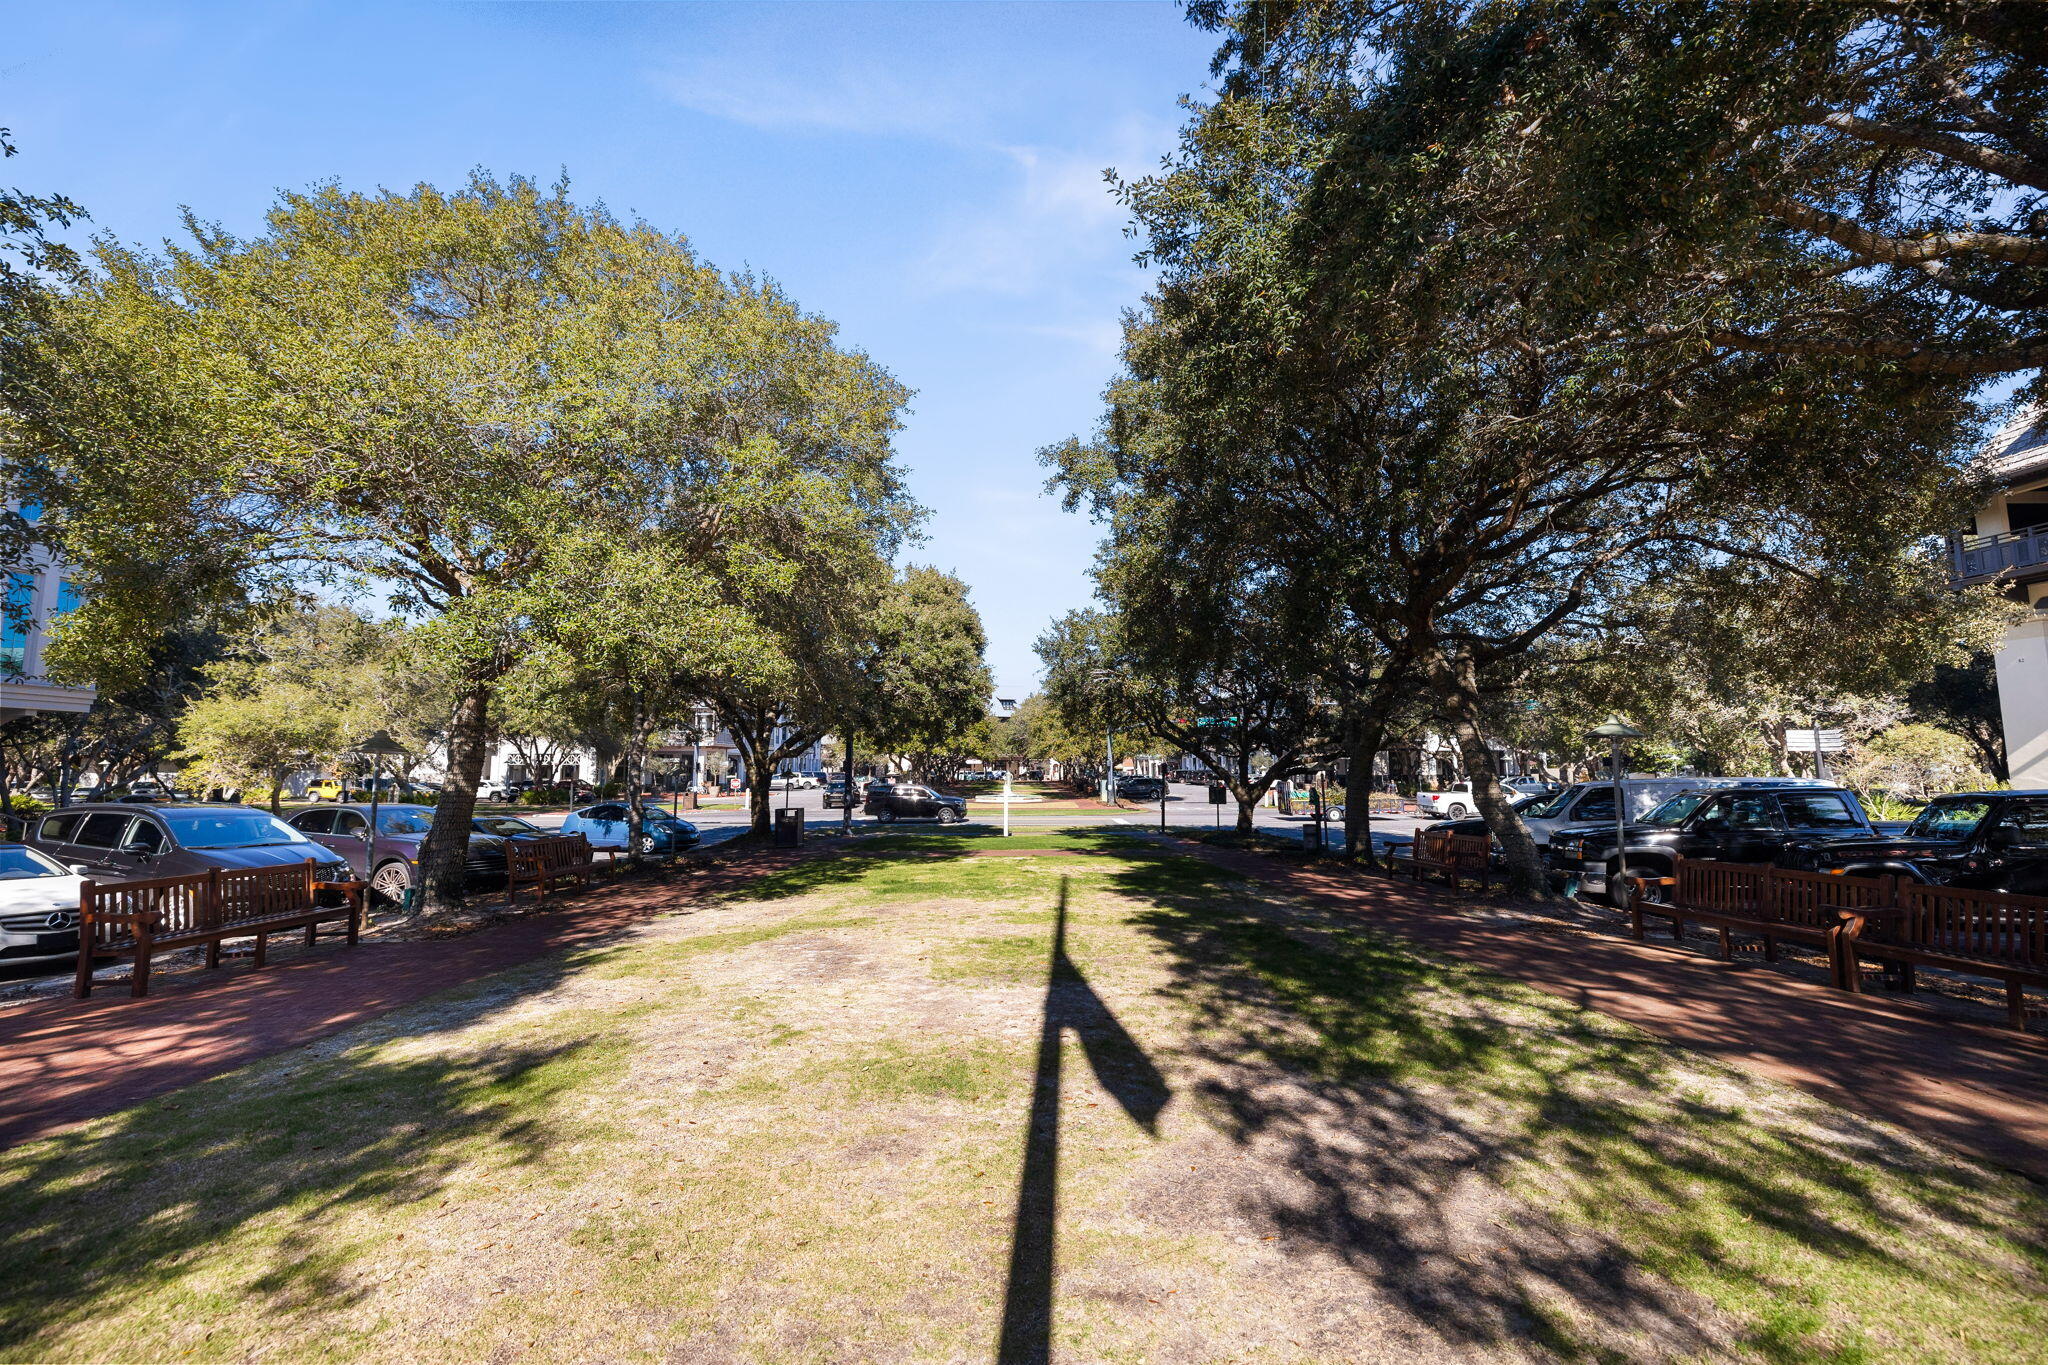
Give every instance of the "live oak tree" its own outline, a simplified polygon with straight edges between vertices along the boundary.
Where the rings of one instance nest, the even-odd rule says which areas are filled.
[[[871,628],[872,640],[850,709],[860,740],[873,749],[903,756],[925,781],[949,781],[967,757],[981,757],[994,741],[987,717],[995,683],[985,660],[986,632],[964,582],[933,567],[912,565],[903,569],[877,598]]]
[[[1167,171],[1125,188],[1160,274],[1160,288],[1126,332],[1127,378],[1112,390],[1104,443],[1111,452],[1112,554],[1157,507],[1197,508],[1185,517],[1232,524],[1242,584],[1287,582],[1340,608],[1339,647],[1358,656],[1360,676],[1415,680],[1459,747],[1478,800],[1523,888],[1541,884],[1533,843],[1504,802],[1484,731],[1490,687],[1545,641],[1602,638],[1623,627],[1647,588],[1758,565],[1787,582],[1890,591],[1917,564],[1916,545],[1967,508],[1968,381],[1927,367],[1868,365],[1861,356],[1722,348],[1670,323],[1718,307],[1726,282],[1698,274],[1699,248],[1566,229],[1534,210],[1556,170],[1513,95],[1464,42],[1463,6],[1396,6],[1369,53],[1348,42],[1258,48],[1248,35],[1266,10],[1234,10],[1223,97],[1196,112]],[[1885,307],[1883,281],[1842,277],[1831,287],[1877,314]],[[1804,280],[1779,279],[1751,303],[1800,302]],[[1359,713],[1374,724],[1397,694],[1388,691]],[[1305,26],[1355,11],[1300,8]],[[1925,592],[1931,568],[1902,595]]]
[[[677,562],[711,562],[743,579],[788,563],[794,531],[777,509],[782,493],[830,489],[887,521],[898,496],[888,445],[904,392],[865,357],[836,346],[830,324],[801,312],[770,283],[706,267],[680,238],[573,203],[565,190],[478,174],[459,191],[360,194],[333,187],[282,196],[259,235],[244,240],[188,214],[188,242],[154,255],[103,240],[93,277],[63,298],[37,344],[51,377],[42,389],[6,393],[27,432],[62,542],[86,580],[93,622],[107,637],[140,638],[167,581],[128,571],[137,561],[177,566],[170,588],[192,600],[229,600],[277,582],[363,586],[418,623],[414,648],[454,682],[446,788],[427,847],[423,909],[431,914],[460,900],[468,829],[500,682],[528,650],[533,608],[572,570],[552,549],[572,529],[620,546],[661,541]]]
[[[1121,733],[1128,745],[1160,740],[1201,759],[1237,803],[1236,829],[1251,832],[1257,805],[1278,781],[1327,756],[1333,745],[1334,715],[1310,674],[1297,670],[1283,633],[1258,629],[1261,621],[1241,609],[1233,614],[1214,598],[1198,608],[1184,601],[1186,619],[1204,626],[1203,639],[1152,630],[1163,617],[1128,605],[1113,613],[1077,609],[1054,621],[1035,645],[1045,668],[1045,696],[1070,729],[1102,735]]]
[[[1618,248],[1616,257],[1678,264],[1696,286],[1656,324],[1656,335],[1758,354],[1825,356],[1922,373],[1967,377],[2041,370],[2048,362],[2048,25],[2036,0],[1775,0],[1771,3],[1616,4],[1608,0],[1350,0],[1311,4],[1285,0],[1195,0],[1192,18],[1225,34],[1219,64],[1230,92],[1251,98],[1298,90],[1304,71],[1326,81],[1345,64],[1401,68],[1436,87],[1442,112],[1423,155],[1452,158],[1486,143],[1512,142],[1517,174],[1496,186],[1539,234]]]

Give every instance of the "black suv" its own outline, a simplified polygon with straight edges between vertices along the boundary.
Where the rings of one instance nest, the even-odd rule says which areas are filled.
[[[1624,828],[1625,858],[1617,855],[1613,826],[1580,826],[1553,831],[1549,844],[1549,871],[1563,879],[1568,894],[1607,895],[1614,872],[1624,865],[1631,875],[1667,876],[1678,857],[1767,864],[1782,862],[1788,846],[1848,838],[1872,839],[1877,836],[1855,792],[1811,781],[1758,780],[1676,794]]]
[[[1896,875],[1919,882],[2033,895],[2048,895],[2048,790],[1961,792],[1932,799],[1899,836],[1800,842],[1789,848],[1783,861],[1789,866],[1861,876]]]
[[[935,818],[943,824],[965,820],[966,798],[942,795],[923,785],[874,783],[867,790],[864,811],[885,823],[900,819]]]
[[[1157,776],[1133,775],[1118,779],[1117,790],[1120,797],[1134,801],[1147,802],[1160,800],[1166,793],[1166,782]]]

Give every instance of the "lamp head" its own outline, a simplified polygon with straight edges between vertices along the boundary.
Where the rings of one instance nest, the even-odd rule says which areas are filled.
[[[1611,715],[1606,721],[1592,729],[1590,733],[1595,738],[1624,741],[1641,738],[1644,732],[1634,727],[1618,715]]]
[[[404,757],[407,752],[391,738],[387,730],[380,729],[354,747],[355,752],[364,756],[381,757]]]

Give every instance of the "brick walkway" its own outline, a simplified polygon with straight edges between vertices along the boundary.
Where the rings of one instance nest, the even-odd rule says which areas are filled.
[[[1904,997],[1856,994],[1718,958],[1662,940],[1635,943],[1617,926],[1614,937],[1544,932],[1540,927],[1474,915],[1469,901],[1332,863],[1314,867],[1234,850],[1201,850],[1206,857],[1291,893],[1315,897],[1410,941],[1481,966],[1744,1069],[1752,1070],[1982,1158],[2048,1181],[2048,1038],[1939,1016]]]
[[[125,982],[100,986],[88,1002],[61,997],[0,1011],[0,1149],[109,1112],[320,1038],[461,984],[562,950],[597,943],[711,891],[725,889],[791,861],[791,854],[766,854],[737,867],[716,867],[675,882],[641,881],[555,900],[561,908],[513,919],[471,934],[422,941],[362,943],[354,949],[326,941],[307,951],[281,938],[273,964],[259,972],[234,962],[218,971],[177,973],[164,978],[140,1001],[128,996]]]

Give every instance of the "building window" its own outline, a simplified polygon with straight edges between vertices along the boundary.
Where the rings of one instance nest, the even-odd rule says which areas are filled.
[[[55,609],[53,616],[66,614],[75,610],[83,604],[83,595],[72,580],[67,579],[60,581]]]
[[[6,574],[4,603],[0,603],[0,675],[19,676],[25,669],[27,639],[31,623],[35,583],[34,575],[19,572]]]

